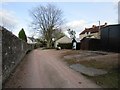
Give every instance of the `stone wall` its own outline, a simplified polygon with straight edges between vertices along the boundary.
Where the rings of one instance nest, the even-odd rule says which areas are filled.
[[[13,70],[19,63],[25,55],[27,52],[27,51],[32,49],[30,45],[29,45],[25,42],[20,39],[4,28],[2,26],[2,29],[0,33],[0,35],[2,31],[2,81],[4,84],[4,81],[8,78],[10,74]]]

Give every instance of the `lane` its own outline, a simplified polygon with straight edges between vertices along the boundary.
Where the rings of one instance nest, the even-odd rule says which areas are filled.
[[[74,71],[67,66],[59,57],[64,51],[50,50],[43,50],[37,49],[31,52],[27,55],[26,55],[24,59],[17,68],[8,81],[7,83],[6,81],[5,87],[10,88],[101,88],[89,80],[87,79],[79,73]]]

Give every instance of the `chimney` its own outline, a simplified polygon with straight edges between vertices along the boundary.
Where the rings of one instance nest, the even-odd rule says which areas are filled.
[[[107,23],[105,22],[104,26],[107,26]]]
[[[92,28],[95,28],[97,26],[93,25]]]
[[[100,20],[99,22],[99,31],[100,29]]]

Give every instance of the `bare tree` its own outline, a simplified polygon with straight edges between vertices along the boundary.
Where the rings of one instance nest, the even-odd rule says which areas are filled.
[[[32,18],[33,16],[33,20],[32,24],[34,25],[34,29],[39,30],[40,30],[42,35],[47,42],[47,46],[49,49],[52,45],[52,40],[54,31],[59,29],[63,22],[62,15],[62,11],[55,6],[51,4],[47,4],[46,6],[40,5],[32,10],[31,12]]]

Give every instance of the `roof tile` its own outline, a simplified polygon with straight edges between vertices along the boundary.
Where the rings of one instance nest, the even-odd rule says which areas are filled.
[[[79,35],[84,34],[87,32],[95,33],[99,31],[99,26],[94,26],[91,28],[85,28],[85,30],[80,33],[81,34]],[[100,28],[102,28],[106,26],[107,25],[101,25]]]

